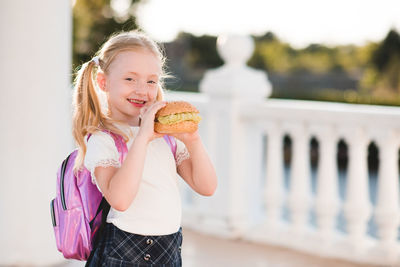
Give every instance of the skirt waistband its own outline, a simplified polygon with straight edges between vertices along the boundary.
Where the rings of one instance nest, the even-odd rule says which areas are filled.
[[[105,230],[103,237],[96,248],[95,248],[99,253],[95,252],[95,256],[100,253],[102,254],[105,264],[100,266],[105,266],[109,267],[116,266],[139,266],[152,264],[150,266],[181,266],[181,247],[183,239],[182,234],[182,227],[175,233],[167,235],[161,235],[157,236],[151,235],[142,235],[129,233],[122,230],[110,223],[106,223]]]

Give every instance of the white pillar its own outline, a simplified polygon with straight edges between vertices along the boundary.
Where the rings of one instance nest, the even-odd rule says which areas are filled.
[[[378,227],[378,235],[380,240],[379,245],[380,248],[396,257],[396,252],[398,256],[398,247],[397,242],[400,213],[399,200],[399,189],[398,166],[398,147],[399,149],[398,139],[393,130],[386,130],[378,138],[377,143],[379,147],[379,168],[377,190],[377,198],[375,212],[375,220]]]
[[[319,144],[319,158],[317,174],[317,186],[315,202],[315,211],[317,219],[317,223],[320,236],[324,240],[329,240],[333,235],[335,227],[337,214],[339,210],[338,179],[337,173],[336,156],[337,138],[332,128],[328,126],[321,126],[316,129],[317,137]]]
[[[213,157],[219,181],[217,190],[213,198],[209,202],[213,208],[206,220],[202,221],[204,231],[213,232],[220,235],[239,236],[247,226],[248,211],[246,205],[248,200],[246,193],[253,180],[260,178],[251,176],[246,170],[249,159],[245,157],[248,147],[256,147],[246,142],[246,135],[245,122],[241,120],[242,106],[245,105],[261,103],[271,93],[271,87],[264,72],[255,70],[246,66],[247,61],[253,53],[254,45],[252,37],[231,35],[229,36],[220,36],[217,41],[217,48],[226,65],[216,69],[207,71],[200,85],[200,91],[208,95],[210,100],[207,113],[207,118],[212,118],[213,126],[219,127],[214,131],[207,131],[214,136],[208,136],[217,147],[210,149],[216,153]],[[258,145],[258,151],[253,151],[256,157],[261,156],[262,148]]]
[[[55,196],[56,178],[56,171],[63,159],[72,148],[70,121],[71,20],[71,0],[39,0],[35,1],[25,0],[1,0],[0,5],[0,31],[2,38],[0,45],[0,86],[2,94],[0,98],[1,118],[0,144],[2,156],[0,162],[1,177],[0,198],[0,265],[13,265],[45,266],[59,262],[62,258],[56,247],[50,216],[50,199]]]
[[[288,198],[288,205],[290,212],[290,218],[294,232],[301,234],[306,230],[308,222],[311,200],[311,187],[309,167],[309,137],[305,127],[300,124],[298,125],[293,125],[290,135],[293,141],[292,150],[293,148],[293,157],[291,162],[290,185],[290,190]]]
[[[362,247],[365,243],[366,227],[371,214],[371,205],[369,200],[368,183],[367,149],[368,139],[365,133],[362,129],[354,127],[349,129],[348,137],[345,139],[348,141],[349,153],[349,163],[346,187],[346,197],[343,209],[347,227],[347,231],[349,235],[349,243],[356,250]]]
[[[274,226],[278,226],[281,219],[282,211],[282,207],[284,199],[283,163],[283,136],[281,131],[276,123],[269,123],[267,129],[266,158],[266,171],[264,195],[266,210],[266,224]]]

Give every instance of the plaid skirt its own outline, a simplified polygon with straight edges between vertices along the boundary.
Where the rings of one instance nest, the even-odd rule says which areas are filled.
[[[182,229],[180,228],[178,232],[169,235],[153,236],[145,236],[126,232],[118,228],[111,223],[107,223],[105,227],[103,236],[99,241],[97,246],[93,249],[92,254],[85,266],[88,267],[171,267],[182,267],[181,251],[182,238]]]

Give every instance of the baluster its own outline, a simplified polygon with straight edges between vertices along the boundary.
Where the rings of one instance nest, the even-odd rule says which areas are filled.
[[[293,156],[291,164],[290,183],[290,190],[288,200],[288,204],[290,212],[290,216],[294,232],[299,232],[305,230],[308,220],[311,197],[309,167],[309,140],[305,128],[300,125],[292,128],[291,135],[293,142]]]
[[[268,224],[276,226],[279,222],[282,214],[283,194],[283,145],[282,134],[280,130],[276,125],[270,125],[267,130],[266,158],[266,162],[265,193],[265,197],[264,197],[266,209],[267,219]]]
[[[336,143],[337,139],[333,131],[332,127],[324,126],[317,129],[319,145],[319,158],[317,174],[317,189],[315,203],[315,210],[317,218],[317,222],[319,233],[323,239],[327,240],[331,237],[335,228],[336,218],[339,208],[338,186],[338,182],[336,162]]]
[[[360,129],[355,129],[353,128],[348,139],[349,143],[349,166],[346,184],[346,197],[343,209],[346,220],[347,229],[349,236],[349,241],[353,248],[357,248],[365,244],[364,242],[366,231],[367,223],[371,213],[371,205],[368,196],[368,180],[367,157],[367,150],[368,140],[364,132]]]
[[[399,212],[399,194],[398,161],[398,142],[393,132],[388,131],[386,134],[382,135],[377,138],[377,143],[379,146],[379,163],[377,197],[375,212],[375,221],[378,227],[378,234],[380,241],[379,247],[389,252],[396,250],[397,231],[399,224],[400,213]]]

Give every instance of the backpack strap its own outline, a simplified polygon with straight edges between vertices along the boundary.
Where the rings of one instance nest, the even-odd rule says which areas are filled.
[[[122,164],[128,152],[128,149],[124,139],[123,138],[123,137],[110,131],[103,131],[107,133],[112,137],[114,141],[120,156],[120,162],[122,166]]]
[[[107,216],[111,207],[104,197],[103,197],[99,205],[98,209],[94,218],[96,218],[100,212],[101,210],[102,212],[102,217],[101,224],[96,235],[94,240],[92,249],[89,256],[87,260],[86,266],[91,262],[94,255],[95,250],[97,247],[101,239],[105,233],[105,229]],[[100,263],[102,260],[105,246],[105,242],[104,241],[101,248],[100,259]],[[90,222],[90,223],[91,228],[94,221],[94,219]]]
[[[176,159],[176,154],[177,146],[176,141],[174,137],[167,135],[165,135],[163,136],[165,140],[170,147],[175,159]]]

